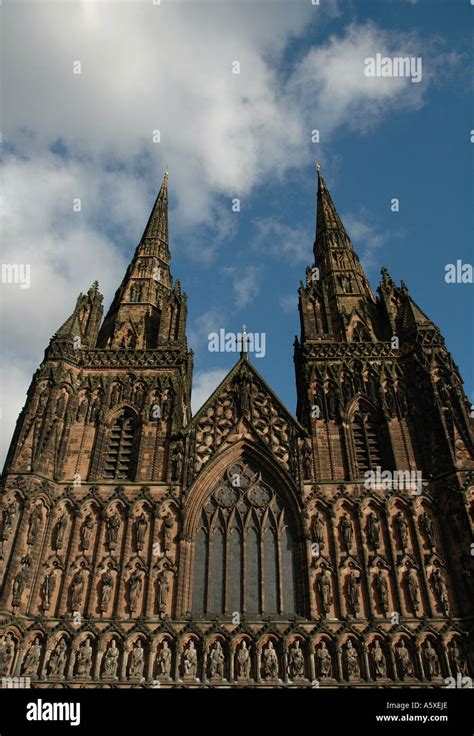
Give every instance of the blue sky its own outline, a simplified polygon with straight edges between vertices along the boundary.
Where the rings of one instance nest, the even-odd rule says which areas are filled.
[[[148,3],[64,3],[2,7],[6,32],[4,108],[4,262],[32,262],[31,289],[1,284],[3,311],[2,442],[5,451],[30,380],[50,336],[72,310],[77,294],[98,277],[108,304],[142,232],[166,164],[170,172],[170,226],[173,273],[189,296],[188,336],[195,353],[195,411],[238,356],[208,352],[207,334],[221,328],[238,332],[244,321],[249,331],[266,333],[266,356],[253,362],[292,412],[296,406],[292,340],[299,331],[296,291],[312,258],[316,197],[315,162],[320,159],[324,176],[375,291],[383,264],[397,282],[403,278],[416,302],[440,328],[464,378],[467,395],[474,402],[472,303],[473,284],[445,284],[444,267],[458,259],[472,264],[472,145],[469,133],[474,126],[469,27],[474,9],[467,0],[386,0],[374,2],[323,0],[318,8],[299,1],[268,3],[204,2],[165,4],[151,9]],[[424,75],[419,85],[408,79],[367,80],[363,75],[362,59],[376,53],[422,57]],[[72,198],[82,198],[80,215],[71,211]],[[70,74],[74,60],[82,61],[81,76]],[[230,72],[233,60],[241,61],[241,75]],[[320,129],[320,144],[311,143],[311,130]],[[393,214],[389,204],[397,196],[401,211]],[[161,143],[152,143],[151,131],[160,129]],[[233,214],[231,204],[238,196],[242,211]]]

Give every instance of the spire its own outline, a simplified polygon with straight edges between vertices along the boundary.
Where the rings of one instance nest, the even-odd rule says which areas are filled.
[[[166,169],[164,173],[163,180],[153,208],[141,239],[140,243],[144,243],[145,240],[152,239],[158,239],[167,244],[169,243],[168,236],[168,170]]]
[[[331,239],[335,245],[343,246],[352,248],[351,242],[334,204],[326,184],[321,173],[319,161],[317,167],[318,186],[317,197],[316,243],[322,240]]]

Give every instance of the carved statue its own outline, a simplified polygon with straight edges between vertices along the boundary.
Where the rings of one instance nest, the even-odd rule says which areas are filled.
[[[171,667],[172,653],[169,647],[167,638],[163,642],[160,652],[158,656],[157,662],[158,676],[169,677],[171,672]]]
[[[107,677],[116,677],[118,664],[119,655],[119,651],[116,645],[115,639],[112,639],[105,655],[104,664],[103,675]]]
[[[92,648],[90,644],[90,639],[86,638],[82,645],[79,648],[77,653],[76,674],[80,677],[89,677],[92,664],[92,656],[93,652]]]
[[[175,482],[181,480],[183,460],[183,455],[181,443],[175,445],[173,452],[172,467],[172,478]]]
[[[148,527],[148,521],[145,513],[143,512],[135,519],[135,537],[136,547],[137,551],[142,551],[143,549],[146,534]]]
[[[136,568],[131,574],[129,580],[129,609],[131,613],[136,610],[142,587],[142,575]]]
[[[432,644],[428,639],[424,652],[424,656],[426,664],[427,673],[430,678],[436,677],[440,675],[440,666],[438,656],[435,649],[433,648]]]
[[[399,664],[400,675],[402,679],[407,676],[412,677],[414,673],[413,664],[408,650],[405,646],[403,640],[401,640],[399,645],[396,649],[397,657]]]
[[[386,579],[381,570],[378,570],[375,576],[375,588],[377,592],[380,606],[384,614],[386,614],[389,608],[388,585]]]
[[[377,550],[380,546],[380,524],[378,518],[375,513],[371,512],[367,518],[366,533],[368,542],[372,549]]]
[[[12,500],[10,503],[6,504],[3,509],[2,532],[2,540],[7,541],[10,535],[18,509],[16,501]]]
[[[78,407],[76,415],[76,422],[80,422],[84,420],[88,412],[89,402],[88,398],[85,395],[81,400]]]
[[[26,568],[21,568],[17,574],[14,579],[13,587],[12,606],[15,607],[19,607],[21,603],[22,596],[28,580],[28,573]]]
[[[2,644],[0,647],[0,676],[5,677],[9,675],[12,662],[14,657],[15,651],[15,645],[11,635],[8,631],[3,638]]]
[[[101,613],[107,611],[112,595],[113,588],[114,582],[113,577],[110,570],[106,570],[102,576],[101,581],[101,590],[99,606]]]
[[[196,677],[197,673],[197,653],[194,644],[194,640],[190,639],[187,647],[183,653],[183,662],[184,672],[185,676],[190,677]]]
[[[225,657],[220,641],[216,641],[213,647],[210,652],[210,675],[212,679],[217,677],[222,678],[224,674],[224,667]]]
[[[172,390],[168,388],[163,390],[161,397],[161,418],[164,420],[168,419],[171,416],[173,403],[173,399]]]
[[[419,583],[418,578],[413,568],[409,566],[406,576],[406,583],[409,600],[413,611],[416,613],[419,607]]]
[[[243,640],[239,649],[237,653],[237,664],[238,676],[239,678],[248,679],[250,675],[251,661],[250,652],[248,648],[245,640]]]
[[[45,575],[41,588],[42,597],[43,601],[43,610],[46,611],[48,610],[51,604],[51,600],[56,584],[56,580],[54,570],[51,571]]]
[[[41,647],[39,638],[36,637],[33,643],[29,649],[26,655],[23,665],[23,674],[28,676],[35,677],[37,674],[38,667],[40,662],[41,652]]]
[[[71,582],[71,587],[72,593],[71,592],[72,611],[78,611],[81,607],[82,603],[82,599],[85,583],[84,573],[83,569],[79,569],[74,575]]]
[[[406,521],[402,513],[398,512],[394,520],[394,526],[398,535],[399,542],[402,550],[406,549],[408,545],[408,526]]]
[[[354,647],[351,639],[349,639],[346,647],[345,654],[347,670],[348,677],[360,677],[360,670],[357,651]]]
[[[295,679],[302,678],[304,677],[304,658],[302,650],[299,641],[296,641],[293,646],[289,653],[288,664],[288,672],[290,676]]]
[[[454,640],[449,648],[449,658],[451,662],[452,668],[454,675],[461,674],[465,674],[466,670],[466,661],[462,651],[461,651],[456,640]]]
[[[322,603],[323,612],[326,614],[329,612],[332,602],[331,581],[329,571],[325,568],[321,573],[318,580],[318,588],[320,595]]]
[[[86,516],[80,528],[80,548],[84,551],[88,549],[89,547],[95,523],[93,516],[89,512]]]
[[[56,551],[60,551],[62,548],[64,540],[64,536],[67,525],[67,519],[65,514],[62,512],[58,519],[55,530],[55,535],[54,539],[53,548]]]
[[[442,609],[444,613],[448,613],[449,609],[449,604],[448,599],[447,588],[444,576],[440,569],[436,568],[433,572],[431,576],[432,585]]]
[[[263,651],[263,655],[262,659],[263,663],[263,674],[266,679],[274,679],[278,677],[278,660],[276,652],[274,649],[273,642],[269,640],[267,648]]]
[[[327,648],[325,640],[322,640],[316,652],[317,657],[318,669],[319,676],[324,677],[331,677],[332,673],[332,661],[331,656]]]
[[[352,570],[347,579],[347,586],[348,606],[352,614],[356,616],[359,610],[359,579]]]
[[[106,520],[106,545],[111,552],[116,548],[121,522],[120,516],[117,512],[113,512]]]
[[[169,585],[166,571],[162,570],[158,575],[157,588],[157,593],[158,611],[162,617],[166,612],[169,590]]]
[[[338,401],[336,393],[334,388],[330,388],[327,394],[326,401],[327,401],[328,413],[330,419],[337,419],[338,413]]]
[[[305,442],[303,445],[303,467],[304,479],[308,480],[312,479],[313,472],[312,463],[312,454],[310,446]]]
[[[67,652],[67,645],[63,637],[61,637],[51,655],[49,662],[49,676],[63,677],[66,664]]]
[[[33,510],[30,519],[27,540],[28,545],[32,546],[36,543],[42,524],[42,520],[43,518],[41,506],[36,505]]]
[[[241,416],[248,417],[251,410],[251,396],[252,388],[251,383],[248,377],[244,375],[240,377],[239,382],[237,386],[236,397],[238,409]]]
[[[163,525],[162,529],[163,533],[163,537],[164,551],[166,552],[170,551],[172,547],[173,537],[173,527],[174,519],[172,513],[168,512],[165,516],[163,520]]]
[[[378,639],[375,639],[374,644],[370,651],[374,668],[375,676],[378,677],[386,677],[387,672],[386,667],[386,660]]]
[[[324,542],[324,528],[325,526],[323,518],[319,511],[317,511],[313,519],[312,526],[312,532],[313,540],[321,546]]]
[[[144,652],[141,641],[142,640],[138,639],[135,644],[130,656],[129,673],[129,677],[134,678],[140,678],[143,676],[144,664]]]
[[[429,515],[425,512],[423,512],[419,519],[419,523],[420,527],[426,538],[429,548],[433,549],[435,545],[435,540],[434,529],[432,521]]]
[[[353,529],[352,524],[347,514],[345,512],[341,519],[339,526],[341,533],[344,547],[347,553],[350,553],[352,547],[353,533]]]

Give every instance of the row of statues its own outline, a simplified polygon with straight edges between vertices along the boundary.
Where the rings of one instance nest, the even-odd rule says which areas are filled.
[[[240,680],[248,680],[256,675],[264,680],[276,680],[283,676],[282,661],[273,641],[269,640],[258,649],[244,639],[236,648],[234,656],[234,675]],[[399,679],[413,678],[417,676],[416,658],[410,644],[402,638],[394,645],[383,644],[376,637],[367,648],[369,675],[374,679],[390,677],[391,665],[387,663],[392,659]],[[350,637],[342,647],[341,662],[345,678],[356,679],[363,677],[362,650]],[[314,651],[315,673],[320,678],[337,678],[336,658],[334,650],[330,651],[326,640],[322,639]],[[301,640],[295,640],[288,649],[286,660],[286,673],[291,680],[304,679],[309,676]],[[45,673],[46,677],[64,679],[68,660],[68,647],[65,637],[60,637],[51,652]],[[94,649],[88,636],[74,651],[75,655],[72,674],[79,678],[91,678],[94,659]],[[211,644],[207,656],[207,670],[205,674],[212,680],[225,678],[227,670],[227,658],[220,639]],[[442,669],[439,651],[435,648],[431,639],[427,637],[419,651],[425,679],[441,677]],[[105,679],[118,679],[121,653],[116,640],[112,638],[103,653],[98,675]],[[197,679],[199,675],[199,656],[195,641],[191,637],[180,654],[180,676],[189,679]],[[141,639],[137,639],[128,654],[124,674],[130,679],[143,679],[145,672],[145,650]],[[173,652],[168,640],[164,638],[156,654],[153,676],[164,679],[172,679]],[[39,636],[35,637],[25,654],[21,669],[21,675],[37,678],[43,649]],[[15,655],[15,644],[11,634],[6,633],[0,646],[0,676],[9,676]],[[466,659],[456,639],[447,646],[448,662],[453,673],[466,674]]]

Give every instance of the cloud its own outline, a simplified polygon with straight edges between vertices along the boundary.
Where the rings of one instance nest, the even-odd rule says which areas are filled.
[[[260,281],[259,277],[261,272],[261,267],[257,266],[242,266],[240,267],[226,267],[222,270],[225,274],[229,274],[232,278],[232,285],[235,298],[235,305],[239,310],[249,305],[256,297],[260,290]]]
[[[299,262],[305,264],[308,260],[308,244],[312,239],[310,232],[305,229],[296,227],[291,227],[273,218],[263,218],[255,221],[255,225],[257,229],[257,234],[255,242],[255,246],[264,253],[281,257],[291,263]]]
[[[192,392],[192,409],[194,415],[205,402],[223,379],[227,375],[228,371],[219,369],[211,369],[213,370],[202,371],[198,371],[194,373]]]
[[[187,332],[189,344],[196,354],[207,349],[209,344],[208,335],[213,332],[218,332],[221,328],[225,328],[226,316],[225,312],[212,309],[203,313],[189,322]]]

